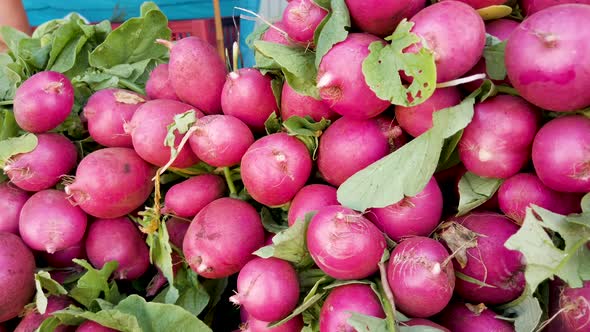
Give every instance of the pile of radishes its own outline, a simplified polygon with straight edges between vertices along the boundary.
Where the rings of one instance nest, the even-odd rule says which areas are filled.
[[[231,69],[212,46],[197,37],[157,42],[170,48],[169,62],[153,68],[143,94],[114,88],[97,91],[86,102],[81,116],[89,138],[75,141],[54,131],[72,112],[76,88],[64,74],[51,71],[38,72],[17,88],[13,114],[24,135],[17,139],[34,141],[34,148],[24,152],[14,149],[17,138],[0,142],[3,170],[9,179],[0,188],[0,323],[20,331],[35,331],[52,313],[79,307],[99,313],[118,304],[100,294],[94,309],[66,293],[49,296],[46,307],[39,311],[39,293],[34,297],[38,270],[48,271],[54,280],[66,286],[72,276],[85,271],[72,259],[85,259],[97,270],[114,260],[118,264],[110,280],[150,301],[164,296],[170,305],[179,305],[182,292],[170,301],[175,276],[182,272],[200,280],[230,278],[230,288],[222,295],[216,317],[227,317],[229,328],[252,332],[429,331],[590,331],[590,275],[584,266],[589,266],[590,208],[585,194],[590,193],[590,121],[587,109],[590,105],[590,2],[577,0],[544,1],[521,0],[524,18],[502,16],[504,0],[442,1],[431,5],[423,0],[290,0],[282,19],[259,35],[260,41],[274,44],[274,56],[256,47],[259,68],[238,68],[237,54]],[[441,125],[435,115],[467,108],[472,111],[467,125],[444,137],[449,158],[425,176],[421,171],[428,158],[422,150],[408,151],[415,138],[428,139],[460,122],[458,116]],[[384,37],[401,32],[397,25],[412,27],[403,37],[415,40],[378,64],[414,66],[415,71],[390,71],[376,87],[367,77],[371,53],[404,41]],[[368,193],[343,187],[355,178],[376,184],[372,196],[392,183],[407,183],[416,179],[398,179],[401,173],[425,179],[415,194],[396,199],[381,195],[382,205],[366,203]],[[434,62],[436,90],[426,84],[397,106],[382,97],[383,89],[404,89],[426,71],[420,61],[430,55]],[[59,331],[113,331],[120,325],[88,315],[79,320],[59,320]],[[308,67],[292,67],[303,57],[316,52],[326,52],[317,61],[311,89],[302,89],[309,77]],[[374,163],[398,153],[412,156],[411,167],[386,169]],[[322,38],[335,31],[345,38],[326,48]],[[370,207],[362,212],[340,203],[345,198]],[[241,312],[242,322],[232,321],[229,303]],[[154,237],[167,242],[155,250]],[[505,78],[487,72],[505,70]],[[537,256],[530,249],[531,243],[540,247]],[[400,82],[392,87],[389,76]]]

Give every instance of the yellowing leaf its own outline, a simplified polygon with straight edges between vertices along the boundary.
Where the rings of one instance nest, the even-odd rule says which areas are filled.
[[[508,16],[512,13],[512,9],[510,6],[502,5],[494,5],[483,8],[477,10],[477,11],[484,21],[485,20],[492,20],[502,18]]]

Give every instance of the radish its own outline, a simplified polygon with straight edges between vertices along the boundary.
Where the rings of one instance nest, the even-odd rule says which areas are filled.
[[[218,176],[211,174],[205,174],[190,178],[171,187],[167,192],[165,196],[165,207],[161,212],[171,214],[181,217],[193,217],[206,205],[215,200],[224,196],[226,189],[226,185],[225,180]]]
[[[503,213],[514,220],[521,225],[526,215],[526,208],[533,204],[549,210],[556,213],[566,215],[573,213],[580,212],[580,204],[581,196],[576,194],[563,193],[557,192],[545,186],[542,182],[536,175],[529,173],[522,173],[509,178],[503,182],[498,191],[499,206]]]
[[[304,117],[309,116],[315,121],[319,123],[322,119],[335,120],[339,115],[333,111],[325,101],[321,100],[317,100],[312,97],[299,94],[291,88],[286,81],[283,86],[281,100],[281,117],[284,122],[292,116]]]
[[[485,26],[486,28],[486,32],[504,42],[516,28],[520,23],[509,19],[497,19],[488,22]],[[489,77],[487,74],[487,70],[485,58],[482,57],[477,63],[465,76],[469,76],[479,74],[485,74]],[[483,82],[483,80],[480,79],[463,84],[463,87],[467,90],[472,92],[479,88]],[[492,80],[496,85],[505,84],[510,85],[508,78],[501,80]]]
[[[172,85],[171,80],[169,76],[169,66],[167,63],[163,63],[156,66],[151,72],[145,88],[147,96],[151,99],[165,99],[176,100],[180,101]]]
[[[150,194],[153,187],[151,179],[154,174],[154,169],[137,155],[132,149],[124,148],[104,148],[88,154],[78,165],[75,179],[65,187],[66,194],[71,195],[69,199],[87,213],[97,218],[114,218],[123,216],[142,206]]]
[[[375,118],[374,118],[378,125],[384,137],[387,138],[389,146],[389,151],[393,152],[397,150],[407,143],[409,139],[405,132],[402,129],[394,118],[390,116],[383,114]]]
[[[385,318],[381,303],[377,296],[369,285],[361,284],[351,284],[340,286],[333,289],[328,296],[322,306],[319,319],[320,332],[330,332],[334,331],[351,332],[356,331],[348,324],[348,320],[351,316],[353,312],[364,315],[380,318]]]
[[[314,43],[314,35],[317,28],[328,13],[327,11],[319,6],[312,0],[291,0],[288,4],[283,13],[283,17],[282,22],[286,33],[295,41],[304,45],[309,45]]]
[[[117,332],[117,330],[111,329],[103,326],[93,321],[89,320],[81,324],[76,330],[76,332]]]
[[[358,120],[344,117],[335,121],[321,136],[318,151],[318,168],[323,178],[329,183],[335,186],[339,186],[351,176],[361,170],[388,154],[390,150],[389,142],[388,138],[384,135],[376,119]]]
[[[546,186],[556,191],[585,193],[590,191],[590,119],[583,116],[568,116],[551,120],[540,129],[533,142],[532,159],[537,175]]]
[[[478,61],[482,55],[485,44],[485,25],[479,14],[470,6],[464,3],[456,1],[444,1],[427,7],[419,12],[409,20],[414,23],[411,32],[421,37],[427,48],[434,52],[437,71],[437,82],[444,82],[456,79],[469,71]],[[422,46],[417,43],[406,49],[406,52],[414,53],[419,51]]]
[[[32,297],[35,291],[34,275],[35,271],[35,260],[31,251],[18,236],[5,232],[0,232],[0,266],[3,266],[0,270],[0,323],[4,322],[16,317],[23,309]]]
[[[190,221],[178,218],[172,218],[166,221],[166,227],[169,234],[170,243],[177,247],[177,248],[182,249],[182,245],[187,231],[190,225]]]
[[[277,102],[272,90],[271,83],[272,79],[268,76],[262,74],[259,70],[251,68],[243,68],[229,74],[223,88],[221,99],[222,108],[224,114],[234,116],[242,121],[254,131],[259,133],[264,132],[265,126],[265,122],[271,114],[278,111],[278,107]]]
[[[243,157],[241,163],[241,176],[245,187],[249,194],[258,202],[268,206],[279,206],[289,202],[306,183],[311,173],[312,161],[306,146],[296,138],[285,133],[276,133],[262,138],[253,143]]]
[[[444,327],[429,320],[421,318],[415,318],[408,321],[401,323],[401,325],[412,326],[425,326],[432,327],[444,332],[451,332],[451,331]]]
[[[33,151],[26,153],[18,154],[5,164],[4,171],[8,176],[13,184],[24,190],[31,191],[39,191],[51,188],[59,182],[61,176],[65,175],[75,167],[78,155],[75,145],[65,137],[59,134],[51,133],[37,134],[38,144]]]
[[[454,87],[436,89],[432,96],[422,103],[415,106],[406,107],[400,106],[396,106],[395,111],[395,117],[404,131],[414,137],[417,137],[432,127],[433,113],[440,110],[457,105],[461,102],[461,95],[459,90],[455,87]]]
[[[169,42],[163,42],[171,47],[169,66],[169,76],[171,84],[180,100],[196,107],[200,110],[207,114],[217,114],[221,113],[221,96],[227,72],[226,67],[223,61],[219,56],[215,48],[206,41],[197,37],[191,36],[192,37],[182,38],[173,45]]]
[[[150,265],[150,261],[149,250],[144,240],[142,235],[134,223],[126,217],[114,219],[97,219],[90,226],[85,244],[85,248],[89,259],[93,266],[100,269],[109,261],[118,261],[118,266],[113,275],[115,279],[121,279],[134,280],[142,276],[148,269]]]
[[[388,101],[379,99],[366,83],[362,69],[362,63],[369,54],[369,45],[374,42],[383,40],[373,35],[360,33],[351,33],[345,40],[333,46],[323,57],[318,69],[317,84],[321,98],[338,114],[356,119],[367,119],[375,116],[386,110],[391,105]]]
[[[497,318],[497,314],[483,306],[469,305],[469,308],[466,303],[455,302],[452,303],[440,314],[439,323],[453,332],[491,331],[496,332],[514,332],[514,326],[507,321]]]
[[[271,27],[266,31],[265,31],[261,37],[261,40],[264,41],[270,42],[287,46],[292,46],[293,42],[290,40],[289,36],[280,31],[285,30],[285,25],[282,21],[278,21],[272,24],[275,28]]]
[[[371,222],[355,211],[338,205],[320,208],[317,214],[312,218],[307,231],[307,241],[308,249],[313,259],[320,269],[330,276],[337,279],[360,279],[368,277],[378,270],[378,265],[386,247],[386,242],[384,236]]]
[[[301,315],[298,315],[285,323],[279,326],[272,328],[267,327],[271,323],[258,320],[252,317],[250,317],[244,327],[241,331],[246,332],[301,332],[303,328],[303,320]]]
[[[190,147],[199,159],[212,166],[219,167],[228,167],[236,165],[240,163],[241,159],[247,150],[254,142],[254,137],[251,131],[247,125],[239,119],[230,115],[209,115],[202,118],[195,124],[196,130],[193,135],[189,138]]]
[[[253,258],[251,254],[262,246],[264,241],[264,231],[259,214],[252,206],[241,200],[230,198],[221,198],[214,201],[201,210],[193,220],[184,238],[183,249],[186,260],[192,269],[200,275],[206,278],[223,278],[238,272],[247,262]]]
[[[289,315],[296,308],[299,298],[299,283],[297,273],[291,264],[283,260],[275,258],[269,258],[265,259],[257,257],[249,261],[240,271],[237,281],[237,287],[238,291],[234,296],[230,297],[230,301],[235,304],[243,306],[248,313],[249,317],[268,322],[280,320]]]
[[[427,1],[421,0],[406,0],[402,1],[386,0],[387,1],[379,0],[345,0],[347,6],[350,12],[351,18],[355,26],[366,32],[382,37],[390,36],[402,19],[411,17],[425,7]]]
[[[145,103],[137,109],[126,129],[131,135],[134,149],[143,159],[152,164],[158,166],[163,166],[167,164],[171,157],[170,148],[164,145],[168,130],[168,126],[172,124],[175,116],[186,112],[190,110],[194,110],[197,117],[202,117],[204,113],[194,109],[189,105],[173,100],[153,100]],[[186,147],[179,152],[175,160],[171,167],[186,168],[198,163],[198,159],[190,149]],[[175,146],[179,145],[183,135],[175,133]]]
[[[415,236],[428,236],[435,230],[439,223],[442,215],[443,207],[443,196],[435,178],[433,176],[424,189],[417,195],[413,197],[405,197],[402,201],[383,208],[375,208],[370,210],[367,214],[368,219],[372,221],[375,225],[392,239],[398,242],[405,238]]]
[[[87,222],[87,216],[79,207],[71,205],[68,201],[66,193],[56,190],[44,190],[33,195],[25,204],[22,209],[19,221],[19,231],[24,242],[32,249],[43,251],[52,254],[59,250],[62,250],[73,246],[81,241],[85,233]]]
[[[9,232],[18,235],[19,229],[19,219],[22,208],[26,201],[29,199],[30,195],[26,192],[7,183],[2,183],[0,186],[0,232]]]
[[[299,220],[304,220],[307,213],[318,210],[323,207],[333,205],[338,205],[337,194],[336,188],[327,185],[317,184],[312,184],[304,187],[295,195],[290,205],[288,213],[288,223],[290,227]]]
[[[465,252],[466,262],[463,268],[458,260],[454,260],[454,269],[467,276],[484,283],[489,286],[480,285],[458,278],[456,281],[455,292],[465,300],[475,303],[484,303],[488,305],[496,305],[509,302],[519,297],[525,289],[524,268],[523,256],[520,252],[507,249],[503,244],[518,231],[519,227],[507,217],[496,213],[486,212],[474,212],[460,218],[452,220],[464,226],[468,230],[474,233],[476,241],[472,243],[458,243],[444,242],[450,247],[454,248],[463,245],[461,250]]]
[[[508,39],[505,51],[505,63],[508,76],[512,84],[523,98],[536,105],[547,110],[564,112],[583,108],[590,105],[590,95],[586,92],[590,85],[590,49],[586,46],[590,36],[590,29],[580,29],[580,24],[590,21],[590,6],[579,4],[566,4],[548,8],[528,17],[511,35]]]
[[[590,4],[590,1],[586,0],[520,0],[519,2],[521,6],[522,12],[525,15],[529,16],[543,9],[562,4],[574,3],[585,4]]]
[[[462,162],[469,171],[482,177],[506,178],[516,174],[529,161],[532,143],[539,126],[540,115],[537,109],[519,97],[507,95],[499,95],[475,105],[475,113],[472,121],[465,129],[459,143],[459,155]]]
[[[34,133],[43,133],[58,127],[71,113],[74,101],[74,90],[72,84],[66,76],[60,73],[51,71],[43,71],[32,76],[20,85],[17,90],[14,99],[14,116],[19,127],[27,131]]]
[[[83,240],[67,248],[57,251],[54,253],[50,254],[46,252],[41,253],[43,257],[50,267],[63,268],[76,266],[72,259],[86,259],[86,254],[85,249],[84,240]]]
[[[457,0],[465,3],[469,5],[475,9],[479,9],[491,6],[503,5],[507,1],[505,0]],[[447,0],[441,0],[444,1],[449,1]]]
[[[572,288],[567,286],[563,286],[560,291],[558,301],[559,309],[563,310],[559,318],[562,323],[561,327],[561,331],[565,332],[586,331],[590,324],[590,282],[585,281],[582,288]]]
[[[133,92],[120,89],[104,89],[93,94],[89,99],[84,109],[83,113],[88,123],[88,130],[92,138],[98,143],[107,147],[133,147],[132,139],[130,134],[125,132],[124,125],[130,122],[137,109],[146,101],[145,97]]]
[[[34,332],[38,329],[45,319],[49,318],[53,312],[65,309],[69,306],[75,304],[72,300],[65,296],[50,296],[48,299],[46,311],[43,315],[36,311],[29,311],[15,328],[14,332]],[[60,325],[52,331],[61,332],[74,331],[73,327],[64,325]]]
[[[432,239],[424,237],[415,237],[404,240],[392,251],[387,270],[387,278],[393,294],[396,307],[409,316],[421,318],[432,316],[444,309],[452,297],[455,284],[454,270],[447,251],[440,243]]]

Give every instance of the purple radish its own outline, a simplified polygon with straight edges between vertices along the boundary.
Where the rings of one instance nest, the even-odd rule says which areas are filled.
[[[241,162],[241,176],[245,187],[249,194],[258,202],[268,206],[279,206],[289,202],[306,183],[311,173],[312,161],[307,148],[300,140],[285,133],[276,133],[257,140],[244,155]]]
[[[337,194],[336,188],[327,185],[317,184],[312,184],[304,187],[295,195],[290,205],[288,213],[288,223],[290,227],[299,220],[304,220],[307,213],[318,210],[323,207],[333,205],[338,205]]]
[[[183,244],[183,250],[186,260],[192,269],[203,277],[212,279],[223,278],[238,272],[247,262],[253,258],[252,253],[261,247],[264,242],[264,231],[259,214],[254,207],[243,201],[231,198],[221,198],[214,201],[201,210],[193,220],[185,236]]]
[[[590,49],[586,46],[590,36],[590,29],[580,29],[580,26],[590,21],[590,6],[581,4],[564,4],[545,9],[529,17],[518,26],[508,39],[505,51],[505,61],[507,73],[511,83],[523,98],[544,109],[554,111],[563,112],[581,109],[590,105],[590,94],[586,93],[590,85]]]
[[[76,265],[72,260],[75,259],[83,259],[87,258],[85,248],[84,239],[74,245],[51,254],[44,252],[41,253],[43,257],[50,267],[61,268],[72,267]]]
[[[88,123],[88,130],[92,138],[98,143],[107,147],[133,147],[131,135],[125,131],[124,127],[132,118],[137,109],[146,101],[145,97],[134,92],[121,89],[105,89],[95,92],[89,99],[84,109],[83,113]]]
[[[557,118],[550,121],[541,128],[534,139],[532,150],[532,158],[536,174],[546,186],[556,191],[585,193],[590,191],[590,119],[580,115]]]
[[[284,30],[285,26],[282,21],[278,21],[272,24],[278,29],[271,27],[262,35],[261,40],[287,46],[292,46],[293,42],[290,40],[289,36],[276,29]]]
[[[571,213],[580,212],[580,204],[581,196],[577,194],[563,193],[558,192],[546,187],[536,175],[529,173],[523,173],[512,176],[503,182],[498,191],[498,196],[499,206],[503,213],[514,220],[521,225],[526,215],[526,208],[533,204],[559,214],[567,215]]]
[[[135,224],[126,217],[114,219],[97,219],[91,223],[85,243],[85,248],[89,259],[93,266],[100,269],[109,261],[118,261],[118,267],[114,274],[114,278],[119,279],[135,280],[140,277],[148,270],[150,263],[149,250],[145,242],[141,233]]]
[[[315,121],[319,123],[322,119],[335,120],[339,115],[333,111],[325,101],[321,100],[317,100],[312,97],[299,94],[289,86],[289,85],[286,81],[283,86],[281,101],[281,117],[284,122],[292,116],[304,117],[309,116]]]
[[[390,0],[345,0],[347,6],[354,24],[363,31],[382,37],[390,36],[402,19],[409,18],[413,16],[426,6],[426,1],[422,0],[406,0],[402,1]]]
[[[26,192],[7,183],[2,183],[0,186],[0,232],[8,232],[17,235],[19,234],[19,219],[22,208],[27,200],[29,199],[30,195]]]
[[[337,205],[322,207],[312,219],[307,232],[307,241],[308,249],[313,259],[320,269],[330,276],[337,279],[360,279],[368,277],[378,270],[378,265],[386,248],[386,242],[384,236],[372,223],[356,211]]]
[[[424,189],[417,195],[413,197],[405,197],[402,201],[383,208],[376,208],[372,209],[367,213],[367,217],[382,231],[395,241],[399,241],[407,237],[420,236],[428,236],[435,230],[439,223],[442,215],[443,207],[443,196],[435,178],[433,176]]]
[[[69,306],[75,304],[72,300],[65,296],[50,296],[48,299],[46,311],[44,314],[40,314],[37,310],[32,310],[28,312],[15,328],[14,332],[36,332],[45,319],[49,318],[53,312],[65,309]],[[59,332],[63,332],[74,331],[75,327],[64,325],[60,325],[52,331]]]
[[[420,37],[427,48],[434,52],[437,71],[437,82],[444,82],[456,79],[469,71],[479,60],[482,55],[485,44],[485,25],[479,14],[470,6],[464,3],[456,1],[445,1],[426,7],[409,20],[415,24],[411,31]],[[416,53],[423,45],[415,44],[406,49],[406,52]]]
[[[328,13],[327,11],[319,6],[312,0],[290,0],[283,13],[283,17],[282,22],[285,30],[291,39],[304,45],[313,45],[315,32],[317,28]]]
[[[317,85],[321,97],[337,114],[356,119],[367,119],[375,116],[383,112],[391,105],[388,101],[378,98],[367,84],[362,69],[362,63],[369,54],[369,45],[374,42],[383,40],[373,35],[361,33],[352,33],[343,41],[333,46],[327,54],[323,57],[318,70]]]
[[[259,70],[251,68],[243,68],[229,74],[223,88],[221,99],[222,108],[224,114],[233,116],[241,120],[255,132],[264,132],[265,126],[265,122],[272,113],[278,112],[278,105],[271,86],[272,79],[268,76],[262,74]]]
[[[563,4],[574,3],[590,5],[590,1],[586,0],[519,0],[520,6],[523,15],[529,16],[541,10],[554,6]]]
[[[279,326],[272,328],[267,327],[271,323],[258,320],[252,317],[249,318],[244,326],[241,330],[243,332],[301,332],[304,326],[302,316],[298,315],[285,323]]]
[[[171,214],[181,217],[193,217],[204,207],[211,202],[224,196],[226,189],[226,185],[225,180],[218,176],[211,174],[206,174],[193,177],[188,179],[171,187],[165,195],[165,207],[161,212]]]
[[[154,169],[137,155],[132,149],[124,148],[105,148],[89,154],[79,163],[74,181],[65,187],[66,193],[71,196],[70,200],[80,207],[88,214],[100,218],[114,218],[123,216],[142,206],[149,196],[153,187],[151,179],[154,174]]]
[[[395,111],[395,117],[404,131],[414,137],[417,137],[432,127],[433,113],[440,110],[457,105],[461,102],[461,95],[459,90],[455,87],[451,87],[447,88],[436,89],[432,96],[422,103],[411,107],[396,106]]]
[[[492,6],[502,5],[506,3],[506,0],[455,0],[465,3],[469,5],[475,9],[479,9]],[[444,1],[449,1],[447,0],[441,0]]]
[[[148,80],[147,80],[145,89],[146,91],[146,95],[151,99],[165,99],[176,100],[180,101],[172,85],[169,75],[169,66],[167,63],[163,63],[156,66],[151,72]]]
[[[275,258],[269,258],[265,259],[257,257],[248,262],[240,271],[237,281],[237,287],[238,291],[234,296],[230,297],[230,301],[237,305],[243,306],[248,313],[249,317],[268,322],[280,320],[289,315],[296,308],[299,298],[299,283],[297,273],[291,264],[283,260]]]
[[[361,284],[351,284],[337,287],[332,290],[326,299],[321,309],[319,318],[320,332],[330,332],[334,331],[349,332],[355,332],[356,330],[348,324],[348,320],[351,316],[352,312],[368,316],[380,318],[385,318],[381,303],[378,297],[369,285]]]
[[[454,269],[448,252],[438,241],[425,237],[414,237],[405,240],[398,244],[392,252],[387,271],[387,278],[392,291],[397,309],[412,317],[423,318],[432,316],[443,310],[452,298],[455,281]]]
[[[164,145],[168,130],[167,127],[174,122],[174,116],[184,113],[190,110],[194,110],[198,118],[202,117],[203,113],[189,105],[176,101],[175,100],[152,100],[145,103],[137,109],[126,129],[131,135],[134,149],[143,159],[152,164],[158,166],[163,166],[167,164],[171,157],[170,147]],[[186,168],[198,163],[198,159],[187,145],[178,154],[171,166],[179,168]],[[175,131],[175,148],[179,145],[183,136]]]
[[[352,119],[347,116],[337,120],[325,131],[321,137],[318,152],[318,168],[322,176],[326,181],[334,186],[339,186],[351,176],[361,170],[380,159],[389,153],[390,149],[388,138],[384,136],[382,131],[376,119],[358,120]]]
[[[53,187],[59,182],[62,175],[65,175],[75,167],[78,155],[75,145],[65,137],[59,134],[51,133],[37,134],[38,144],[33,151],[17,155],[7,162],[3,170],[8,176],[13,184],[24,190],[31,191],[39,191]]]
[[[184,238],[190,225],[190,221],[178,218],[170,218],[166,223],[167,230],[169,234],[170,243],[177,247],[177,248],[182,249]]]
[[[540,112],[534,107],[521,98],[508,95],[499,95],[480,103],[476,104],[474,116],[471,122],[465,129],[459,143],[459,155],[462,162],[469,171],[482,177],[501,178],[507,178],[516,174],[530,160],[531,146],[536,133],[539,127]]]
[[[460,248],[459,252],[464,252],[463,266],[456,257],[454,264],[455,270],[487,285],[481,285],[458,278],[456,279],[455,293],[470,302],[496,305],[509,302],[519,297],[525,289],[524,268],[523,256],[520,252],[507,249],[503,244],[518,231],[519,227],[508,218],[500,214],[488,212],[474,212],[462,217],[452,220],[466,228],[466,234],[458,233],[468,237],[474,236],[476,240],[471,242],[461,241],[442,241],[454,251]],[[458,238],[455,236],[448,236],[449,239]],[[448,228],[449,232],[456,228]],[[441,238],[445,239],[444,235],[445,229]]]
[[[408,321],[400,323],[401,325],[412,326],[426,326],[435,328],[443,332],[451,332],[451,331],[444,327],[429,320],[421,318],[413,318]]]
[[[163,42],[171,47],[169,66],[169,76],[171,84],[180,100],[196,107],[200,110],[207,114],[217,114],[221,113],[221,96],[226,77],[227,72],[225,64],[218,54],[215,48],[206,41],[197,37],[191,36],[180,40],[173,44],[169,42]]]
[[[76,332],[117,332],[117,330],[111,329],[103,326],[93,321],[88,320],[81,324],[76,330]]]
[[[74,102],[74,90],[72,84],[66,76],[60,73],[51,71],[43,71],[32,76],[20,85],[16,92],[13,105],[14,109],[14,114],[17,124],[24,130],[34,133],[43,133],[58,127],[71,113]]]
[[[0,323],[4,322],[16,317],[33,296],[35,291],[34,275],[35,271],[35,259],[31,251],[18,236],[11,233],[4,232],[0,232],[0,266],[3,266],[0,270]]]
[[[236,165],[240,163],[241,159],[247,150],[255,141],[253,134],[247,125],[239,119],[230,115],[209,115],[200,119],[195,125],[197,129],[189,139],[190,147],[199,159],[212,166],[219,167],[228,167]]]
[[[467,304],[458,302],[451,303],[440,315],[438,322],[445,327],[454,332],[492,331],[495,332],[515,332],[514,327],[510,322],[497,318],[497,314],[483,306]]]
[[[32,249],[46,252],[52,254],[56,252],[73,246],[80,242],[84,236],[87,224],[87,216],[79,207],[71,205],[66,194],[64,192],[56,190],[44,190],[35,194],[26,202],[21,211],[19,222],[19,231],[24,242]]]
[[[559,319],[562,324],[560,331],[566,332],[587,331],[590,324],[590,317],[587,316],[590,314],[590,282],[585,281],[582,288],[573,288],[566,286],[561,287],[558,300],[559,309],[564,311],[559,314]]]

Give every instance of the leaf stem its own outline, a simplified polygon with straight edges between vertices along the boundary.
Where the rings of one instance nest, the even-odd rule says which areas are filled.
[[[233,64],[233,71],[238,71],[239,67],[239,46],[237,42],[234,42],[232,46]]]
[[[186,144],[193,133],[197,130],[197,126],[192,126],[186,133],[183,137],[177,148],[177,151],[175,155],[171,156],[171,158],[166,165],[158,170],[158,176],[164,173],[174,162]],[[154,177],[152,180],[156,179]]]
[[[384,262],[380,262],[379,266],[381,281],[380,285],[385,296],[383,303],[384,310],[386,314],[386,321],[389,331],[394,332],[396,331],[395,312],[396,312],[394,299],[393,294],[387,280],[387,275]]]
[[[517,90],[511,87],[501,85],[497,85],[495,89],[499,92],[508,94],[516,96],[520,96],[520,95]]]
[[[14,100],[7,100],[3,101],[0,101],[0,105],[12,105],[14,102]]]
[[[123,78],[119,78],[119,82],[126,88],[127,88],[135,92],[143,95],[145,92],[141,87],[132,82],[128,80]]]
[[[237,195],[237,191],[234,184],[232,177],[231,170],[230,171],[229,167],[224,167],[223,170],[224,174],[228,187],[230,191],[230,194],[232,197]]]

